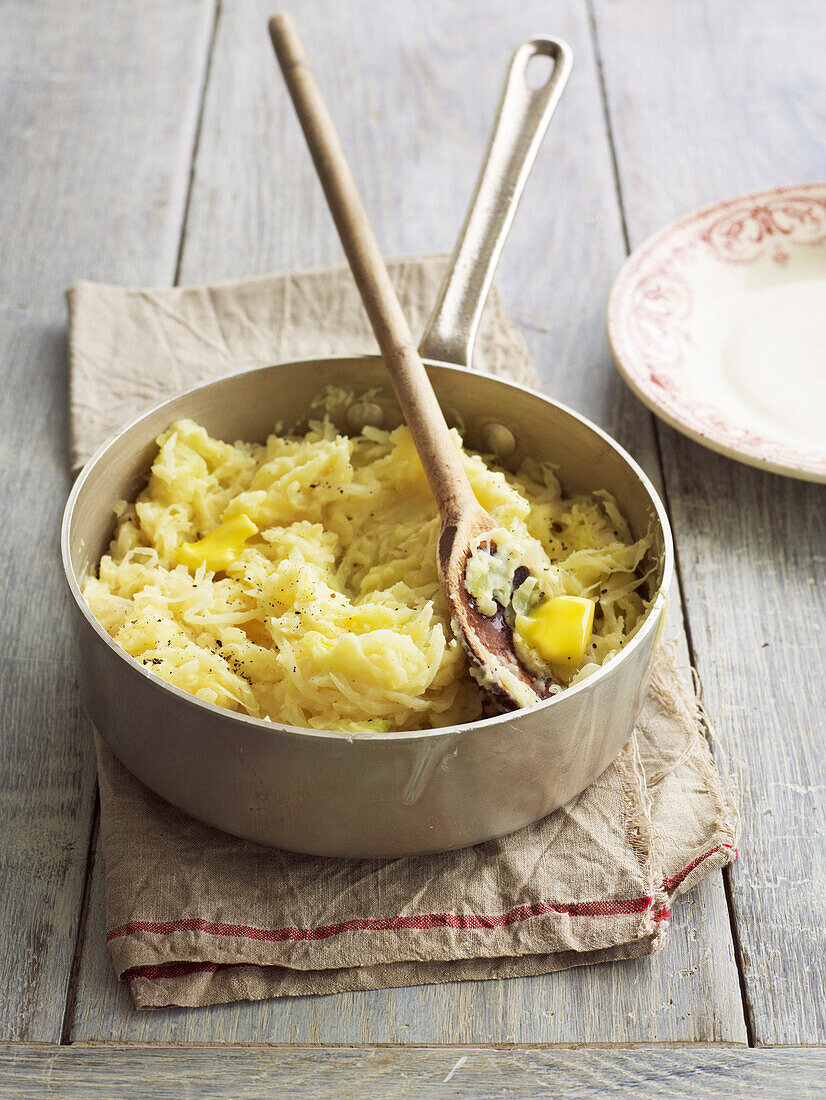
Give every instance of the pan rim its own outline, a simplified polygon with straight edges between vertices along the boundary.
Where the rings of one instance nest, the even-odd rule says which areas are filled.
[[[237,370],[171,395],[132,418],[114,432],[96,449],[77,474],[65,506],[61,523],[61,557],[65,578],[78,611],[100,640],[124,662],[131,673],[149,680],[150,684],[173,695],[179,702],[222,719],[236,722],[263,732],[301,739],[308,737],[336,742],[389,742],[395,744],[471,734],[475,731],[508,724],[526,712],[534,713],[572,699],[604,680],[617,674],[629,657],[659,625],[657,611],[664,615],[674,573],[674,553],[671,527],[664,504],[651,481],[636,461],[610,434],[569,406],[532,388],[491,375],[477,375],[495,383],[539,399],[544,403],[563,412],[598,436],[629,466],[644,488],[659,523],[663,538],[663,576],[642,626],[623,650],[586,679],[556,695],[530,707],[463,724],[409,731],[348,732],[287,725],[241,713],[201,700],[150,671],[115,642],[94,615],[83,595],[72,563],[70,542],[76,504],[90,475],[113,446],[132,429],[177,401],[243,375],[311,365],[360,361],[381,362],[381,355],[373,354],[317,357]],[[425,358],[426,367],[461,374],[475,374],[472,368]]]

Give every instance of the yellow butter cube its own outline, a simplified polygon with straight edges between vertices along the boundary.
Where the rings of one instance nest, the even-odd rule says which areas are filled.
[[[563,596],[551,598],[539,605],[528,615],[517,615],[515,625],[516,631],[528,646],[535,650],[540,657],[550,664],[572,664],[581,660],[592,635],[595,605],[593,601],[581,597]]]
[[[250,537],[258,532],[258,528],[246,514],[240,513],[221,523],[211,534],[195,542],[182,544],[176,554],[177,561],[195,571],[204,562],[210,571],[216,572],[224,570],[239,557],[245,543]]]

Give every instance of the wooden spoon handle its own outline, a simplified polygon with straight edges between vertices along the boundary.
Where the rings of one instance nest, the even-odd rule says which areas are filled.
[[[369,223],[322,94],[310,68],[299,34],[291,17],[280,13],[268,21],[272,42],[350,266],[420,458],[443,518],[452,518],[468,506],[478,507],[462,462],[432,388]]]

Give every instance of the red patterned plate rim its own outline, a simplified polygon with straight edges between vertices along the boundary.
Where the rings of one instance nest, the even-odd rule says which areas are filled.
[[[679,388],[682,343],[688,341],[678,322],[691,306],[691,287],[674,284],[675,296],[684,300],[668,302],[667,284],[685,263],[698,256],[727,265],[742,266],[768,256],[781,266],[788,261],[790,249],[826,245],[826,182],[813,182],[748,192],[701,207],[673,221],[643,242],[626,260],[614,280],[607,306],[607,335],[617,367],[635,394],[659,417],[700,444],[752,466],[806,480],[826,483],[826,449],[797,448],[736,423],[723,407],[699,404]],[[645,282],[654,286],[654,293],[642,294]],[[749,235],[742,232],[747,224],[753,229]]]

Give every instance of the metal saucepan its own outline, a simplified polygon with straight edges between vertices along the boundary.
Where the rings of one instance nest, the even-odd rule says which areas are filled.
[[[155,438],[178,418],[190,417],[222,440],[265,440],[276,422],[302,429],[313,399],[328,385],[358,393],[376,389],[371,401],[387,428],[400,423],[400,414],[380,357],[318,359],[245,371],[187,391],[135,419],[99,449],[80,474],[67,503],[62,530],[63,564],[77,611],[82,702],[96,728],[128,770],[169,802],[207,823],[246,838],[300,852],[349,857],[390,857],[464,847],[510,832],[539,819],[578,794],[613,761],[629,737],[641,706],[673,571],[672,541],[665,510],[649,480],[627,453],[604,432],[573,411],[531,390],[468,371],[479,316],[527,174],[570,68],[570,51],[555,39],[536,38],[519,46],[512,60],[482,171],[451,267],[421,349],[438,398],[449,419],[460,421],[470,448],[495,449],[514,469],[527,455],[556,464],[564,487],[571,492],[606,489],[615,495],[636,536],[653,535],[652,606],[644,624],[622,653],[585,681],[538,706],[465,725],[413,732],[358,735],[281,726],[206,704],[163,681],[117,646],[93,616],[81,594],[82,580],[94,570],[112,535],[116,501],[134,498],[143,487],[156,452]],[[526,67],[536,54],[556,61],[551,81],[538,90],[527,85]],[[365,412],[363,403],[334,415],[340,430],[353,430]]]

